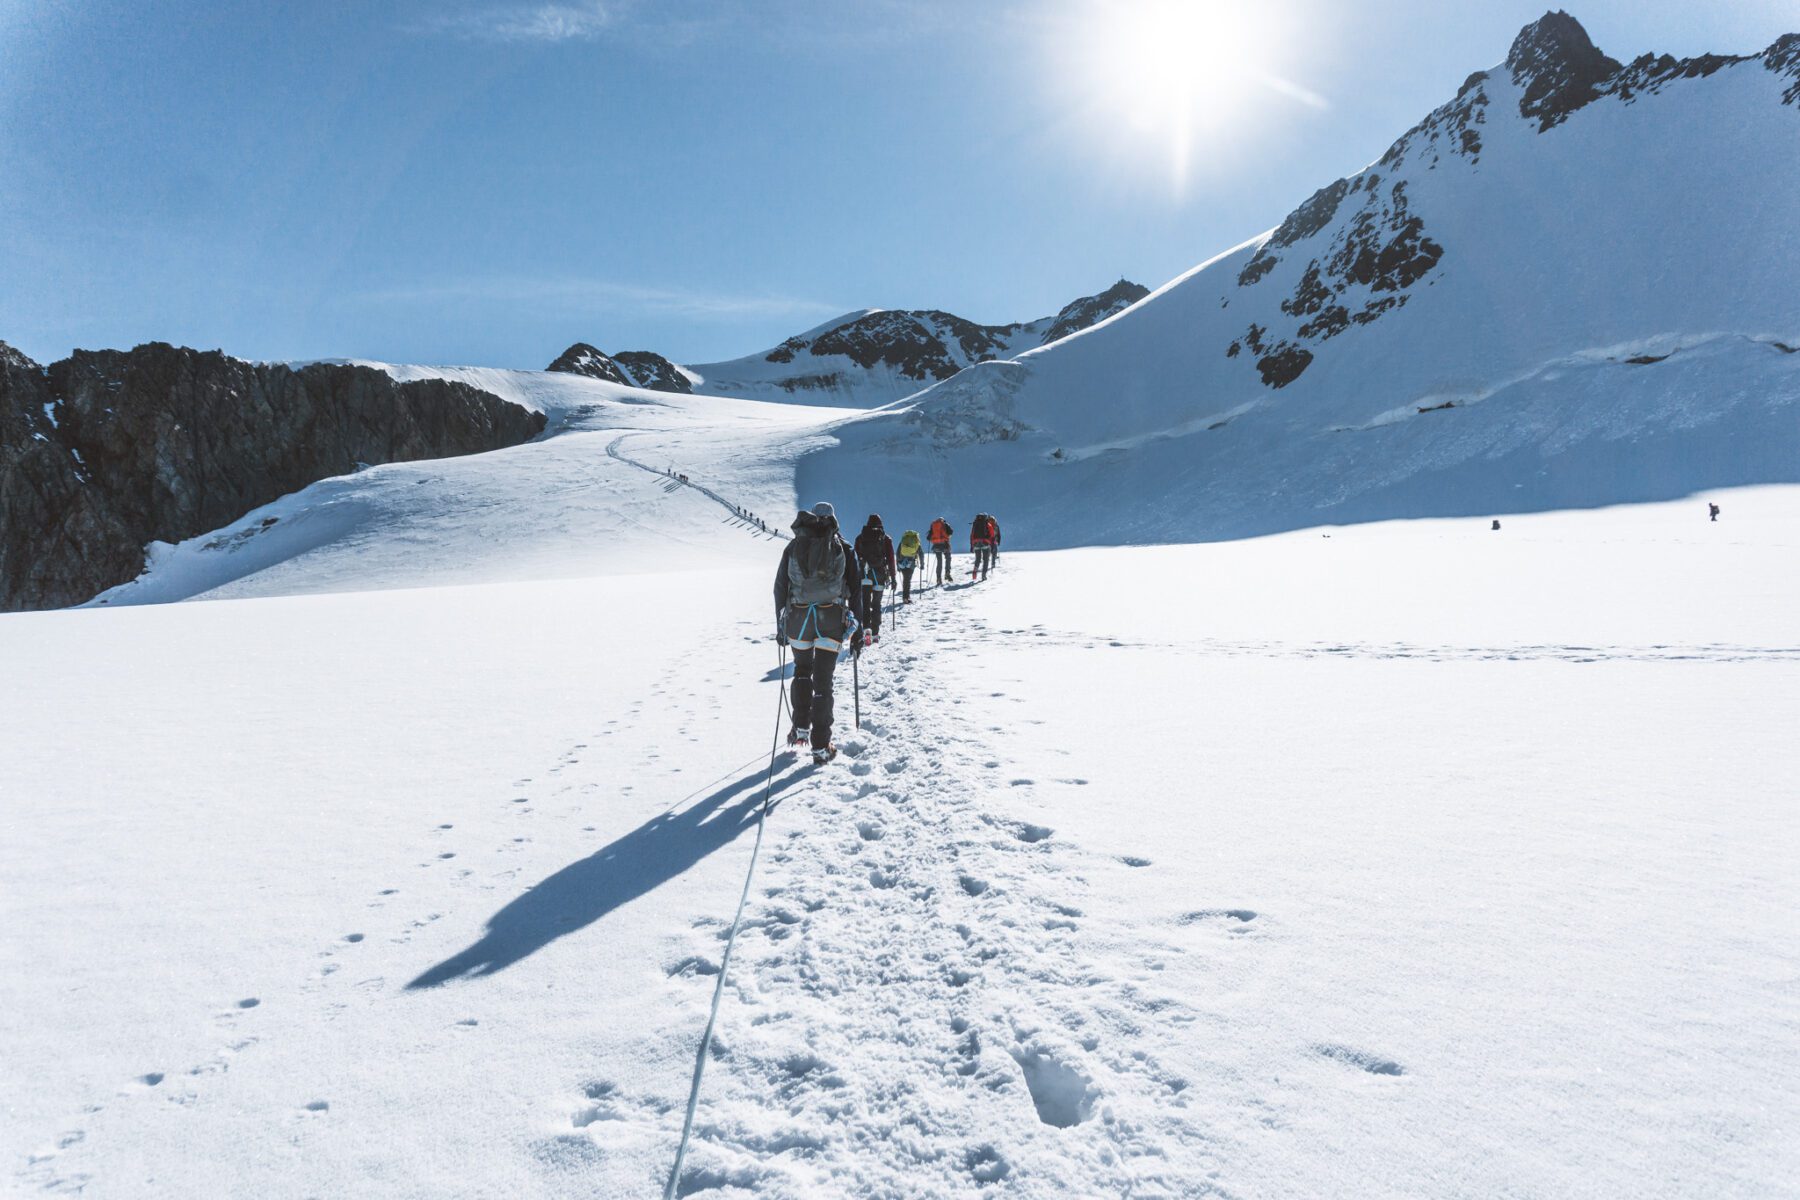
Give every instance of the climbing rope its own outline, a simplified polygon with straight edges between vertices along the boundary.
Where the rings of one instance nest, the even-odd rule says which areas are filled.
[[[731,957],[751,888],[770,807],[776,762],[780,751],[783,718],[788,709],[786,678],[786,647],[783,643],[778,650],[778,678],[780,683],[775,732],[751,857],[737,908],[726,940],[708,1017],[697,1055],[678,1150],[664,1191],[664,1200],[674,1200],[691,1135],[706,1061],[709,1055],[723,991],[728,975]]]

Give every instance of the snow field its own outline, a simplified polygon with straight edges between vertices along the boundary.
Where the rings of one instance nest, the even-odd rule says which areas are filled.
[[[763,859],[732,965],[681,1194],[710,1196],[1775,1195],[1800,1171],[1795,858],[1799,632],[1791,603],[1800,501],[1793,488],[1718,492],[1725,519],[1707,523],[1704,501],[1467,521],[1410,521],[1200,546],[1005,553],[991,581],[924,594],[862,661],[865,726],[824,771],[781,759]],[[4,1143],[15,1187],[96,1195],[652,1195],[663,1187],[759,803],[778,696],[767,589],[777,550],[707,493],[774,509],[783,458],[829,435],[829,418],[741,424],[695,410],[624,403],[568,415],[564,433],[513,453],[366,472],[288,497],[279,529],[359,487],[366,524],[193,593],[267,598],[10,616],[0,623],[6,837],[0,840]],[[558,546],[589,579],[555,579]],[[930,517],[886,507],[896,531]],[[667,457],[695,486],[656,474]]]

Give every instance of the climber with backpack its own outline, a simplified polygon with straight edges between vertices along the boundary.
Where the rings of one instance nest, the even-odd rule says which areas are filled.
[[[990,536],[989,563],[990,569],[997,564],[1001,538],[999,526],[996,518],[989,514],[988,519],[988,528]]]
[[[854,542],[854,548],[861,570],[860,616],[865,630],[865,644],[873,644],[878,641],[881,633],[883,592],[893,586],[896,566],[893,543],[885,532],[879,514],[871,514]]]
[[[945,583],[947,577],[953,580],[954,576],[951,561],[952,550],[951,539],[955,531],[941,516],[934,519],[928,529],[928,538],[932,546],[936,568],[936,581],[940,586]]]
[[[819,501],[811,510],[798,512],[791,526],[794,536],[783,551],[774,584],[778,642],[793,650],[794,670],[789,697],[794,721],[787,740],[790,746],[810,745],[814,763],[828,763],[838,752],[831,740],[833,721],[833,677],[839,653],[856,633],[854,610],[860,587],[860,571],[854,550],[841,537],[831,504]]]
[[[991,519],[986,513],[978,513],[972,522],[969,535],[970,549],[974,557],[971,573],[971,580],[981,579],[985,577],[991,562],[992,537],[990,524]]]
[[[922,544],[919,534],[913,530],[906,530],[898,546],[897,567],[901,582],[902,603],[909,604],[912,577],[922,555]]]

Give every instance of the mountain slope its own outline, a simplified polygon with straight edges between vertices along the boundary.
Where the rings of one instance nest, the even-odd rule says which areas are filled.
[[[134,578],[144,568],[147,543],[194,537],[324,477],[349,474],[369,465],[462,455],[520,444],[544,430],[546,417],[463,383],[438,379],[398,382],[389,374],[357,365],[317,363],[294,368],[152,343],[127,351],[80,351],[45,370],[0,342],[0,611],[72,605]]]
[[[1009,533],[1045,544],[1219,537],[1382,516],[1469,513],[1678,496],[1702,487],[1800,478],[1800,302],[1800,235],[1793,217],[1800,188],[1800,36],[1785,36],[1760,55],[1679,60],[1646,55],[1623,67],[1597,50],[1572,18],[1553,12],[1520,33],[1502,66],[1472,75],[1455,97],[1401,137],[1377,163],[1322,188],[1270,232],[1214,258],[1103,325],[1008,362],[978,365],[914,398],[903,412],[876,415],[842,431],[843,447],[804,464],[801,490],[834,490],[853,506],[887,488],[965,509],[1013,507]]]
[[[728,361],[694,365],[686,370],[698,379],[694,390],[707,394],[871,408],[908,396],[973,364],[1009,357],[1047,345],[1114,315],[1149,293],[1142,285],[1121,279],[1106,291],[1069,302],[1054,316],[1027,322],[988,327],[940,310],[866,310],[849,314],[791,338],[767,351]]]

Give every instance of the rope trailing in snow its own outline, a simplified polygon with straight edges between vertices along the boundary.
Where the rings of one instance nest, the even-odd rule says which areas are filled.
[[[731,958],[755,872],[770,806],[776,762],[780,750],[782,721],[788,707],[785,675],[786,649],[784,644],[778,651],[778,677],[780,681],[775,732],[751,857],[739,901],[724,948],[707,1021],[698,1051],[678,1149],[664,1192],[664,1200],[674,1200],[691,1135],[706,1061],[709,1054]]]

